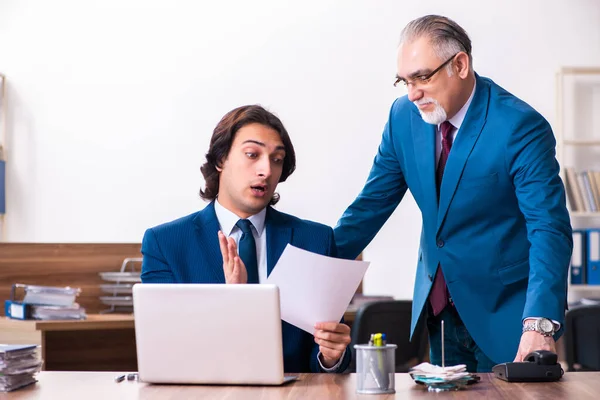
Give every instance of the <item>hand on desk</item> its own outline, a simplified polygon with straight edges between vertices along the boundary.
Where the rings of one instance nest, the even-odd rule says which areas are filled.
[[[247,272],[244,263],[238,255],[237,246],[233,238],[228,238],[219,230],[218,235],[220,247],[223,259],[223,267],[225,279],[227,284],[243,284],[247,283]]]
[[[315,343],[319,344],[319,350],[323,358],[323,366],[330,368],[334,366],[342,356],[347,346],[351,342],[350,333],[350,327],[345,324],[334,322],[320,322],[315,325],[314,337]]]
[[[523,333],[521,339],[516,357],[515,356],[514,362],[522,362],[525,357],[530,353],[537,350],[548,350],[556,354],[556,346],[553,337],[549,336],[545,336],[538,332],[534,331],[528,331]]]

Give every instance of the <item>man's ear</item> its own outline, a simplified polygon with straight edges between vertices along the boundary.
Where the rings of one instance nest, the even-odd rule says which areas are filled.
[[[466,79],[468,75],[470,66],[470,60],[468,55],[464,52],[460,52],[456,57],[455,63],[454,64],[456,68],[458,76],[462,79]]]
[[[223,160],[219,160],[219,162],[218,160],[215,167],[218,172],[222,172],[223,170],[223,166],[222,168],[223,162]]]

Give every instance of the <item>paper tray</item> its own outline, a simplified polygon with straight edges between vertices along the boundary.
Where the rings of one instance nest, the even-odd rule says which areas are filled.
[[[141,282],[141,272],[100,272],[99,274],[102,279],[106,281],[121,282],[127,282],[134,283]]]
[[[104,284],[100,285],[101,290],[106,293],[131,295],[132,293],[132,288],[133,284]]]
[[[133,298],[130,296],[101,296],[100,299],[101,302],[107,305],[116,306],[133,306]]]

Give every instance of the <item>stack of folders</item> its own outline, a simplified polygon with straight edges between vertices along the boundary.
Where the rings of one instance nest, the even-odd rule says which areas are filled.
[[[570,283],[573,285],[600,285],[600,228],[593,228],[595,229],[573,230],[573,250],[570,269]]]
[[[81,307],[75,301],[76,297],[81,293],[80,288],[38,286],[18,284],[13,284],[11,291],[11,298],[5,301],[5,315],[11,318],[18,319],[57,320],[60,319],[78,320],[86,318],[85,309]]]
[[[37,354],[37,345],[12,345],[0,344],[0,392],[6,392],[15,390],[26,386],[36,382],[35,374],[40,371],[42,363]]]

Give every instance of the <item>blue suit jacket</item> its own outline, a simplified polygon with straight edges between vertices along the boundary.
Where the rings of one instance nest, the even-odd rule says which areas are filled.
[[[214,209],[214,203],[210,203],[207,207],[196,213],[147,230],[142,241],[143,262],[142,267],[142,282],[147,283],[225,283],[222,255],[220,251],[217,233],[220,228]],[[336,252],[332,228],[313,222],[302,220],[268,207],[265,222],[267,238],[267,266],[269,275],[288,243],[300,248],[313,252],[334,257]],[[313,336],[298,328],[282,321],[282,328],[284,363],[284,372],[323,372],[317,359],[319,348],[315,343]],[[343,361],[335,372],[343,372],[348,366],[352,355],[348,347]]]
[[[423,220],[414,293],[411,331],[413,333],[426,304],[437,266],[441,265],[451,297],[470,334],[487,356],[497,363],[512,361],[517,352],[524,317],[545,317],[558,321],[564,326],[564,313],[566,306],[567,274],[572,248],[572,234],[562,182],[558,176],[559,166],[555,158],[555,140],[548,122],[531,107],[486,78],[477,77],[475,94],[453,146],[445,168],[438,205],[435,177],[435,126],[424,122],[415,106],[405,96],[394,101],[372,169],[363,190],[345,212],[334,231],[339,257],[354,258],[373,238],[409,189],[421,211]]]

